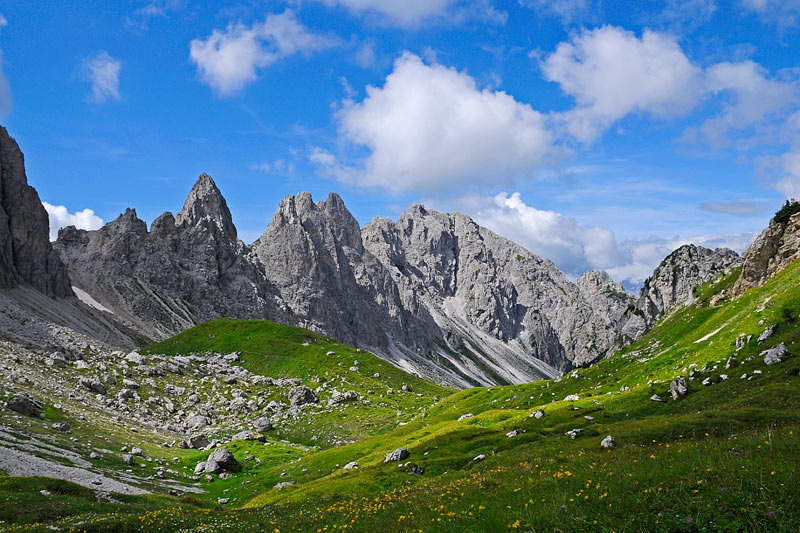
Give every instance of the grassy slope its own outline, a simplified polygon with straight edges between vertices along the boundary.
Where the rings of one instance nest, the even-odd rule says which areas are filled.
[[[152,530],[174,531],[180,527],[226,530],[328,531],[342,529],[385,531],[493,531],[507,528],[534,531],[796,531],[800,520],[800,440],[800,330],[795,319],[800,315],[800,265],[799,261],[765,285],[733,301],[709,308],[708,299],[733,282],[736,274],[698,289],[699,304],[673,313],[640,341],[592,368],[577,370],[559,381],[461,391],[444,398],[408,424],[350,445],[302,456],[290,464],[276,466],[298,485],[278,491],[261,484],[245,510],[213,514],[192,509],[173,509],[167,519],[162,510],[128,517],[120,514],[83,524],[89,530],[107,527],[134,530],[144,522]],[[667,399],[669,380],[704,368],[708,371],[689,382],[689,394],[678,401],[654,402],[649,399],[654,392]],[[386,453],[399,446],[409,447],[412,462],[427,469],[422,477],[382,461]],[[782,341],[796,357],[767,368],[758,353]],[[754,336],[726,371],[726,360],[735,352],[735,340],[742,332]],[[770,324],[778,324],[775,335],[759,347],[755,339]],[[614,435],[617,444],[611,451],[600,449],[599,442],[607,434]],[[338,467],[354,459],[361,469],[347,472]],[[575,441],[563,434],[574,427],[584,431]],[[539,407],[547,411],[542,420],[527,416]],[[569,393],[581,396],[577,402],[562,401]],[[706,387],[699,383],[708,376],[715,384]],[[467,412],[476,416],[459,422],[457,418]],[[488,456],[482,463],[473,460],[479,453]],[[513,438],[504,436],[513,429],[520,433]]]

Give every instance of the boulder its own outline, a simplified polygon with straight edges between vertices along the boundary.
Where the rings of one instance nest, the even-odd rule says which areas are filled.
[[[532,415],[532,416],[537,419],[540,419],[544,417],[545,415],[545,411],[541,409],[539,409],[533,412]]]
[[[44,405],[25,394],[17,394],[9,400],[6,405],[9,409],[25,416],[40,418],[42,416],[40,412]]]
[[[186,421],[186,425],[191,429],[199,429],[211,425],[211,421],[208,417],[201,415],[195,415],[190,417]]]
[[[577,401],[579,400],[579,396],[576,394],[570,394],[572,395],[567,395],[564,399],[564,401],[571,402]]]
[[[345,470],[358,469],[359,467],[358,463],[354,461],[348,463],[342,468]]]
[[[759,336],[757,341],[759,345],[760,344],[761,344],[770,338],[774,333],[776,329],[776,325],[772,325],[764,330]]]
[[[210,445],[210,442],[206,435],[200,434],[196,434],[189,437],[188,442],[189,448],[196,449],[203,449]]]
[[[273,429],[273,425],[268,417],[260,417],[253,422],[253,426],[254,430],[260,433],[265,433],[270,431]]]
[[[289,393],[289,401],[291,406],[295,407],[313,403],[318,403],[318,398],[314,391],[307,387],[303,386],[293,388]]]
[[[770,349],[763,351],[760,355],[764,357],[764,363],[767,365],[772,365],[780,363],[787,359],[789,355],[788,351],[784,343],[781,343],[776,346]]]
[[[686,380],[683,376],[679,376],[673,380],[670,384],[670,392],[672,396],[673,400],[677,400],[688,393],[688,388]]]
[[[239,462],[235,458],[231,451],[227,447],[217,448],[214,452],[212,452],[207,461],[206,473],[219,473],[209,471],[209,463],[213,463],[219,466],[219,469],[230,472],[240,472],[242,468]]]
[[[475,416],[471,413],[467,413],[467,414],[462,415],[456,420],[459,421],[460,421],[474,417]]]
[[[609,435],[608,435],[600,443],[601,447],[606,448],[612,448],[615,444],[613,436]]]
[[[390,462],[396,462],[404,460],[410,456],[410,452],[404,448],[398,448],[386,456],[383,462],[385,463]]]

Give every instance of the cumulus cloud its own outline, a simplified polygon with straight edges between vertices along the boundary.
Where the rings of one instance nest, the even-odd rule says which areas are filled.
[[[96,230],[103,226],[103,220],[95,215],[94,211],[88,208],[70,214],[65,206],[56,206],[46,202],[42,202],[49,216],[50,232],[50,240],[54,242],[57,238],[59,229],[70,226],[74,226],[79,229],[92,230]]]
[[[326,168],[342,181],[368,187],[379,187],[397,193],[409,190],[434,191],[459,184],[497,182],[524,173],[544,162],[551,150],[553,139],[546,126],[546,118],[530,106],[519,102],[505,92],[481,89],[468,74],[437,64],[427,65],[415,54],[404,53],[395,63],[393,72],[388,75],[382,87],[367,87],[365,99],[361,103],[347,102],[337,115],[339,134],[350,143],[370,151],[360,168],[339,167],[331,154],[317,148],[312,154],[312,160]]]
[[[750,128],[754,128],[776,115],[798,99],[797,90],[792,83],[769,78],[764,68],[751,61],[718,63],[703,69],[691,61],[681,48],[675,36],[646,29],[640,37],[619,27],[607,26],[574,35],[570,40],[559,44],[554,52],[540,62],[545,79],[559,84],[563,92],[575,99],[575,107],[559,115],[566,132],[579,141],[592,142],[605,132],[613,123],[631,114],[644,114],[665,120],[684,116],[702,102],[712,98],[721,105],[720,111],[697,128],[687,129],[686,140],[702,140],[715,147],[723,146]]]
[[[573,97],[577,105],[562,116],[570,134],[581,141],[593,141],[614,122],[632,113],[645,113],[661,118],[669,118],[684,114],[697,104],[703,93],[702,71],[689,60],[673,36],[646,30],[639,39],[634,33],[612,26],[607,26],[578,33],[569,41],[560,43],[554,52],[542,61],[541,67],[546,79],[559,84],[564,92]]]
[[[797,90],[792,83],[767,78],[765,69],[751,60],[737,63],[722,62],[711,66],[706,70],[706,87],[709,93],[727,98],[719,115],[704,122],[699,131],[712,146],[720,146],[726,143],[729,132],[747,129],[757,124],[767,117],[772,116],[784,109],[790,104],[797,101]]]
[[[475,197],[462,199],[461,203],[473,216],[478,223],[505,237],[517,242],[536,254],[551,260],[563,271],[574,278],[589,270],[605,270],[615,279],[630,287],[640,286],[643,281],[667,255],[682,245],[692,243],[710,248],[729,247],[741,253],[756,236],[752,233],[717,235],[677,236],[672,238],[646,237],[618,242],[614,232],[608,228],[583,225],[575,219],[553,211],[538,209],[525,203],[519,193],[502,193],[494,197]]]
[[[283,14],[268,14],[264,21],[248,26],[241,24],[229,24],[225,30],[214,29],[210,36],[204,39],[193,39],[190,44],[190,59],[197,67],[200,78],[221,96],[229,96],[237,93],[258,78],[258,70],[268,66],[281,59],[297,53],[306,54],[333,46],[337,42],[331,38],[314,34],[299,22],[293,12],[287,9]]]
[[[103,103],[109,100],[120,100],[119,80],[122,64],[120,60],[111,56],[106,51],[102,50],[92,57],[85,60],[82,66],[82,74],[85,80],[92,84],[91,92],[88,96],[88,101],[96,103]]]

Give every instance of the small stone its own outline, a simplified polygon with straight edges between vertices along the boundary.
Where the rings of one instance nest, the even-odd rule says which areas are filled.
[[[534,418],[539,419],[543,418],[545,415],[546,414],[544,410],[540,409],[537,409],[532,415]]]
[[[229,503],[230,499],[228,498],[220,498],[217,500],[219,505],[223,505]]]
[[[58,431],[66,432],[70,432],[70,428],[69,424],[62,422],[58,422],[60,423],[56,423],[52,424],[52,428]]]
[[[569,402],[579,401],[579,396],[576,394],[572,394],[567,396],[564,398],[564,401]]]
[[[518,431],[517,430],[513,430],[506,433],[506,437],[509,438],[510,438],[514,437],[518,435]]]
[[[757,341],[759,345],[760,344],[761,344],[770,338],[774,333],[777,326],[776,325],[772,325],[764,330],[759,336]]]
[[[473,458],[473,461],[479,462],[484,460],[486,459],[486,455],[484,454],[479,454],[479,455]]]
[[[462,415],[456,420],[459,421],[460,421],[468,419],[473,417],[475,416],[471,413],[467,413],[467,414]]]
[[[664,400],[660,398],[661,397],[657,394],[653,394],[650,398],[651,401],[660,402],[664,402]]]
[[[609,435],[608,434],[601,442],[601,447],[606,448],[611,448],[615,445],[613,436]]]
[[[358,469],[359,467],[358,463],[355,461],[353,461],[348,463],[342,468],[345,470]]]

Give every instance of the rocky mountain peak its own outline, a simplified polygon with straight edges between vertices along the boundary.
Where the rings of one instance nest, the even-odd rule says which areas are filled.
[[[735,298],[748,289],[762,285],[769,279],[782,270],[800,256],[800,211],[784,219],[777,217],[772,219],[768,227],[762,232],[745,252],[742,257],[742,272],[732,291]]]
[[[676,307],[694,302],[694,289],[726,272],[741,263],[741,259],[735,251],[726,248],[710,249],[692,244],[688,244],[680,247],[667,256],[658,266],[651,277],[646,280],[636,303],[635,310],[630,314],[622,332],[623,336],[630,340],[637,340],[663,316]]]
[[[0,126],[0,287],[11,288],[21,284],[28,284],[49,297],[65,297],[73,295],[66,269],[49,241],[49,218],[35,189],[28,185],[24,165],[24,157],[16,141],[10,137],[6,129]]]
[[[236,241],[237,232],[232,220],[231,214],[226,201],[213,179],[207,173],[202,173],[192,188],[181,211],[175,218],[176,227],[185,228],[205,224],[213,225],[224,235]]]

